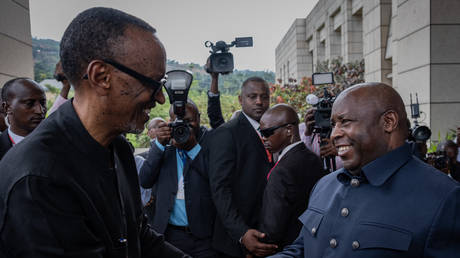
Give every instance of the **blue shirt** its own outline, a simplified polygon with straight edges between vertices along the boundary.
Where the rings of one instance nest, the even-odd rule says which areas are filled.
[[[341,169],[322,178],[317,184],[311,194],[308,208],[298,219],[304,224],[298,238],[281,252],[272,257],[307,257],[311,258],[342,257],[364,258],[383,257],[460,257],[460,185],[444,174],[411,155],[409,144],[404,145],[382,156],[363,167],[361,176],[354,176],[345,169]]]
[[[192,149],[188,151],[176,149],[177,174],[178,182],[178,188],[181,181],[181,179],[183,183],[183,174],[184,166],[189,159],[193,161],[200,151],[202,147],[197,143]],[[176,194],[176,197],[174,205],[169,221],[170,224],[180,226],[188,226],[188,222],[185,203],[185,199],[178,199]],[[160,150],[164,151],[165,147],[156,140],[155,139],[155,143]],[[177,192],[179,194],[180,190],[179,188]]]

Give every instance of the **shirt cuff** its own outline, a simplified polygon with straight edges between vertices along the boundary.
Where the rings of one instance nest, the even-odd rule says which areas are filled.
[[[201,148],[200,144],[197,143],[191,150],[187,151],[187,155],[191,158],[190,159],[194,160],[194,159],[198,154],[200,152]]]
[[[162,151],[166,150],[165,149],[165,146],[164,146],[160,143],[159,142],[156,138],[155,141],[155,143],[158,148]]]

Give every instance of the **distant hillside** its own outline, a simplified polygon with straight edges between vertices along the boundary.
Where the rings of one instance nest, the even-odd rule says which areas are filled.
[[[49,39],[42,39],[32,38],[33,47],[34,67],[34,73],[35,80],[39,82],[45,79],[49,79],[53,78],[55,66],[59,59],[59,42]],[[262,77],[267,81],[271,83],[275,83],[275,73],[268,71],[264,71],[236,70],[232,73],[227,75],[220,76],[219,85],[219,89],[222,93],[229,94],[236,94],[240,88],[243,81],[249,77],[256,76]],[[202,65],[192,63],[182,64],[174,60],[167,60],[168,69],[184,69],[189,70],[193,73],[194,79],[194,85],[198,85],[198,88],[192,88],[192,92],[195,90],[199,92],[207,91],[209,87],[211,78],[205,71]]]
[[[32,41],[33,47],[34,69],[34,79],[39,82],[45,79],[49,79],[53,78],[53,74],[54,72],[55,66],[59,59],[59,42],[49,39],[41,39],[33,38]]]

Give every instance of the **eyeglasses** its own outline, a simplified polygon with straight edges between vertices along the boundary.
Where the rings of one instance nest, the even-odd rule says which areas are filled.
[[[284,124],[278,126],[274,126],[269,128],[264,129],[260,129],[260,132],[263,137],[267,138],[274,134],[275,130],[279,129],[280,128],[284,127],[288,125],[295,125],[296,122],[292,122]]]
[[[163,87],[166,82],[165,78],[160,81],[158,81],[154,80],[135,71],[113,60],[109,59],[103,59],[102,61],[109,64],[113,66],[117,69],[131,76],[139,81],[144,85],[146,85],[154,90],[154,95]],[[88,79],[88,75],[86,73],[83,77],[83,79]]]

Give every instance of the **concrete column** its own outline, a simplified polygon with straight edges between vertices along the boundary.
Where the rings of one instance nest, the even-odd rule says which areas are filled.
[[[0,0],[0,61],[0,87],[2,87],[5,82],[16,77],[28,77],[33,79],[34,75],[33,70],[33,66],[32,43],[30,25],[29,4],[28,0]]]
[[[353,9],[352,0],[345,0],[342,7],[343,11],[344,18],[344,22],[342,28],[342,37],[343,45],[342,43],[343,62],[346,63],[351,62],[358,61],[362,60],[363,56],[363,39],[362,8],[356,10],[353,14]]]
[[[367,1],[363,1],[363,23],[364,25],[363,30],[364,38],[363,36],[364,45],[363,49],[365,62],[365,81],[382,82],[392,85],[392,80],[387,77],[392,71],[392,65],[391,61],[385,59],[385,55],[390,18],[391,18],[391,0],[369,0]]]

